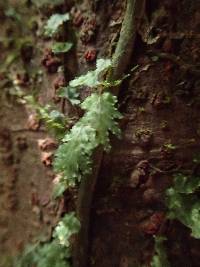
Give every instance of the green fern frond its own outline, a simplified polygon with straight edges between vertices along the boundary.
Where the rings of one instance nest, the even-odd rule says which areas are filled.
[[[75,125],[67,135],[63,138],[64,143],[60,145],[56,153],[54,163],[54,168],[56,172],[61,173],[66,181],[68,186],[75,186],[76,181],[80,181],[82,174],[87,174],[91,169],[91,155],[93,150],[96,146],[95,137],[95,133],[94,129],[87,125],[84,127],[81,122],[80,122]]]
[[[96,133],[96,141],[99,146],[100,144],[104,146],[105,150],[109,150],[110,149],[109,140],[109,132],[115,135],[119,136],[120,134],[120,130],[116,121],[116,119],[120,119],[122,117],[115,106],[117,101],[117,98],[110,93],[106,92],[101,95],[100,95],[96,93],[93,94],[84,101],[81,105],[81,106],[86,112],[85,116],[81,119],[85,125],[90,125],[95,129]]]
[[[53,241],[49,243],[32,245],[28,246],[23,253],[23,255],[18,259],[16,263],[16,267],[31,267],[35,266],[40,267],[71,267],[71,265],[69,261],[70,255],[71,254],[69,249],[60,245],[57,240],[53,240]]]
[[[186,226],[190,228],[192,232],[192,236],[196,238],[200,238],[200,201],[199,196],[195,193],[200,187],[200,177],[188,177],[182,174],[179,174],[174,177],[174,186],[168,189],[166,193],[167,194],[166,203],[168,207],[169,211],[168,215],[170,219],[177,219]]]
[[[57,32],[57,31],[59,27],[60,26],[65,22],[70,20],[70,17],[68,13],[64,14],[54,14],[49,18],[45,27],[45,35],[50,36],[50,37]]]
[[[103,81],[101,81],[102,79],[102,73],[106,71],[110,68],[111,68],[111,60],[109,59],[98,59],[96,65],[96,69],[91,71],[89,71],[85,74],[78,77],[71,81],[70,80],[69,86],[72,87],[77,88],[75,87],[87,86],[93,88],[97,87],[101,85],[102,85]]]
[[[81,177],[91,172],[92,162],[91,158],[93,153],[94,149],[100,145],[103,145],[105,150],[110,150],[109,137],[109,133],[119,136],[120,132],[116,119],[121,118],[121,114],[117,110],[115,106],[117,100],[115,96],[108,92],[104,92],[106,93],[100,94],[94,93],[85,100],[80,106],[86,111],[85,114],[74,127],[72,127],[71,131],[63,138],[63,142],[58,149],[55,156],[54,167],[56,172],[61,173],[63,176],[62,183],[65,183],[69,186],[74,186],[77,181],[80,181]]]

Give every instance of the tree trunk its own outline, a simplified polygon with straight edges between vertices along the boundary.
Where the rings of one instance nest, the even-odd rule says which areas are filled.
[[[95,267],[120,266],[140,267],[150,263],[154,248],[153,235],[158,234],[168,235],[168,254],[172,266],[199,266],[198,247],[200,242],[191,238],[189,230],[184,227],[179,223],[168,223],[164,216],[166,212],[165,199],[165,190],[172,183],[174,174],[183,171],[191,173],[194,168],[193,160],[199,152],[198,118],[199,76],[199,71],[195,72],[199,58],[199,1],[146,1],[145,11],[139,25],[134,51],[127,74],[133,66],[139,65],[137,71],[131,75],[131,78],[123,83],[120,93],[119,102],[120,109],[124,116],[121,123],[123,132],[122,139],[118,140],[113,139],[112,145],[113,149],[110,154],[105,154],[99,175],[92,209],[91,228],[91,242],[90,265]],[[105,10],[108,4],[101,1],[96,12],[100,16],[99,20],[105,21]],[[108,31],[106,26],[99,35],[103,36]],[[117,10],[116,6],[111,12],[108,16],[112,16]]]

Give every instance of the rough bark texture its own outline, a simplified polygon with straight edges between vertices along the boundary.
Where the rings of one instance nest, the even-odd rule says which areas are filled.
[[[199,56],[199,50],[198,46],[199,38],[198,28],[199,24],[199,2],[183,1],[147,1],[145,12],[136,43],[136,50],[132,58],[132,65],[139,64],[139,70],[131,77],[130,81],[124,83],[120,99],[120,108],[124,115],[122,123],[123,133],[122,141],[113,140],[113,149],[111,154],[105,155],[97,185],[93,211],[91,234],[92,238],[91,253],[91,266],[139,266],[150,261],[153,251],[153,234],[160,232],[169,236],[169,253],[172,266],[199,266],[199,257],[197,253],[199,242],[189,237],[189,231],[178,223],[162,226],[164,219],[165,207],[164,203],[165,189],[172,183],[172,175],[179,170],[192,170],[194,156],[199,152],[198,117],[199,78],[184,70],[184,66],[179,66],[172,60],[168,58],[156,60],[148,56],[150,50],[174,54],[179,57],[187,64],[196,66]],[[146,38],[147,31],[151,34],[152,39],[159,35],[159,39],[152,45]],[[176,149],[169,149],[167,144],[173,144]],[[153,221],[157,217],[157,226]]]

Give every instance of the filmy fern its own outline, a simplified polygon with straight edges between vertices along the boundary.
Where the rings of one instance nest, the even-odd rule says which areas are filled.
[[[102,145],[107,152],[110,148],[109,139],[109,133],[119,136],[120,130],[116,121],[117,119],[121,118],[121,114],[117,110],[115,106],[117,101],[117,98],[109,92],[101,92],[104,87],[104,83],[102,79],[103,74],[111,67],[111,61],[107,59],[97,59],[96,69],[88,72],[88,73],[77,78],[70,82],[68,87],[62,90],[64,95],[69,96],[67,89],[70,89],[70,96],[72,96],[71,102],[76,101],[75,97],[77,96],[77,88],[84,86],[89,86],[95,91],[80,104],[80,106],[85,112],[84,116],[80,119],[64,137],[55,155],[54,166],[55,171],[62,175],[59,182],[55,188],[55,196],[61,195],[68,187],[73,186],[80,181],[82,177],[90,173],[92,168],[92,156],[93,152],[98,146]]]
[[[104,81],[103,76],[104,73],[110,68],[111,68],[111,60],[107,59],[98,59],[96,65],[96,69],[94,70],[89,71],[85,74],[80,76],[69,82],[69,85],[66,87],[61,87],[59,91],[59,96],[62,97],[67,98],[73,105],[76,104],[76,105],[80,104],[80,100],[78,98],[80,93],[80,89],[84,86],[90,87],[94,90],[95,90],[100,87],[104,89],[108,87],[108,85],[112,85],[108,82]]]
[[[97,63],[97,69],[92,71],[92,75],[87,74],[70,82],[70,88],[76,88],[84,85],[91,86],[95,92],[85,99],[80,105],[80,106],[85,112],[84,116],[72,127],[70,131],[66,133],[55,155],[54,166],[55,171],[63,176],[60,180],[55,190],[57,196],[61,195],[69,186],[73,186],[80,181],[82,177],[90,173],[92,169],[92,155],[94,151],[98,146],[102,145],[105,151],[109,151],[110,147],[109,134],[120,136],[120,130],[118,126],[117,119],[121,118],[121,114],[117,111],[116,106],[117,98],[109,92],[103,91],[104,87],[105,87],[101,81],[101,75],[109,68],[111,63],[110,60],[99,60]],[[32,267],[29,263],[37,265],[37,267],[70,267],[68,259],[70,256],[70,242],[71,236],[79,231],[80,227],[80,223],[73,212],[68,214],[67,214],[60,220],[53,233],[53,240],[51,243],[42,245],[25,255],[24,260],[27,265],[22,265],[19,267]],[[49,115],[52,119],[52,112],[48,114],[47,110],[36,105],[38,111],[43,119],[49,122]],[[63,247],[67,249],[67,255],[62,253]],[[53,114],[56,119],[58,114],[54,110]]]
[[[91,71],[88,71],[86,74],[82,75],[71,81],[70,80],[69,86],[74,88],[77,87],[87,86],[93,88],[95,88],[99,86],[104,85],[104,81],[103,76],[104,72],[108,70],[112,66],[111,61],[110,59],[98,59],[96,65],[96,69]]]
[[[65,53],[67,52],[72,48],[73,44],[69,42],[58,42],[54,43],[52,47],[52,51],[54,54]]]
[[[173,219],[177,219],[181,222],[186,226],[190,228],[192,232],[192,236],[196,238],[200,238],[200,200],[198,195],[196,194],[200,187],[200,177],[189,177],[182,174],[177,174],[174,178],[174,186],[167,190],[167,197],[166,202],[169,209],[169,218]]]
[[[50,37],[57,32],[58,28],[65,22],[70,20],[70,17],[68,13],[64,14],[54,14],[49,18],[45,27],[45,35],[50,36]]]
[[[74,211],[65,215],[58,224],[55,228],[53,235],[53,239],[51,242],[43,244],[37,244],[28,246],[23,253],[16,263],[16,267],[31,267],[35,266],[40,267],[71,267],[70,261],[71,255],[70,238],[71,240],[72,235],[77,233],[80,228],[80,224],[78,220],[75,216]]]
[[[68,260],[70,257],[70,251],[68,250],[64,247],[60,245],[57,241],[51,241],[53,242],[43,244],[39,244],[28,246],[23,253],[23,255],[17,260],[16,265],[18,267],[31,267],[35,266],[40,267],[69,267],[71,266]]]
[[[57,172],[62,173],[61,183],[65,183],[66,187],[69,186],[74,186],[77,181],[80,181],[82,175],[87,175],[91,170],[92,161],[91,158],[94,149],[100,145],[103,145],[105,150],[110,150],[109,139],[109,133],[113,133],[115,135],[119,135],[120,133],[116,119],[119,119],[121,116],[117,110],[115,106],[117,100],[115,96],[108,92],[104,92],[103,94],[94,93],[90,96],[81,104],[82,109],[86,110],[85,114],[79,121],[71,130],[63,139],[63,142],[58,149],[55,156],[54,167]]]

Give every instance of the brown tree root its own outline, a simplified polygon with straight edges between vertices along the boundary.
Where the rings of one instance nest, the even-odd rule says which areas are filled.
[[[87,177],[83,178],[80,187],[78,195],[77,210],[77,215],[81,223],[81,229],[76,237],[73,254],[73,267],[87,267],[88,263],[89,253],[89,236],[90,220],[91,206],[96,183],[97,181],[100,167],[103,156],[103,148],[99,147],[94,154],[94,162],[92,174]],[[122,78],[124,74],[128,67],[133,51],[134,46],[137,27],[137,22],[141,16],[144,9],[145,0],[127,0],[127,5],[117,46],[115,52],[113,56],[113,67],[107,78],[108,80],[112,81]],[[119,92],[119,87],[116,87],[111,89],[117,97]]]

